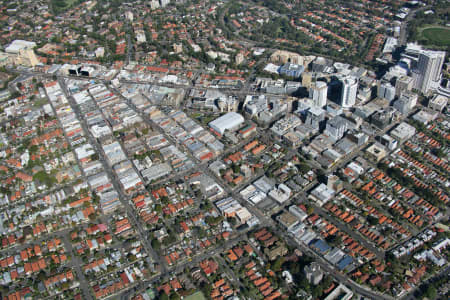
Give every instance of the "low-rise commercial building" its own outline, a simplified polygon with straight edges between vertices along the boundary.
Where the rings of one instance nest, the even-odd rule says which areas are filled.
[[[403,142],[409,139],[415,135],[416,133],[416,129],[412,126],[404,122],[403,122],[398,125],[390,132],[390,136],[391,136],[395,139],[401,142]]]
[[[234,112],[230,112],[226,114],[209,123],[209,126],[216,132],[221,135],[223,135],[224,134],[226,130],[233,131],[239,129],[239,127],[243,124],[245,120],[244,119],[240,114]]]
[[[311,192],[308,197],[314,201],[320,206],[324,205],[326,203],[334,197],[335,193],[332,189],[327,187],[325,184],[321,183],[321,184],[314,188]]]

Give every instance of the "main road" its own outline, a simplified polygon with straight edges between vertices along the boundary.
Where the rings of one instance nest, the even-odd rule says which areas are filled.
[[[405,46],[407,42],[408,32],[408,24],[415,16],[417,12],[423,11],[432,8],[432,6],[428,5],[429,6],[424,6],[410,11],[406,18],[405,19],[401,24],[400,29],[400,35],[398,41],[398,45],[401,46]]]
[[[131,207],[129,196],[124,193],[120,185],[118,184],[119,180],[108,163],[100,143],[93,137],[79,108],[68,91],[63,80],[59,80],[61,87],[66,95],[69,102],[78,119],[81,120],[82,127],[90,143],[99,155],[99,161],[102,163],[104,171],[107,173],[114,188],[119,194],[119,198],[122,205],[125,209],[127,217],[137,230],[137,232],[145,249],[152,257],[154,262],[158,262],[160,266],[165,267],[160,258],[152,248],[148,241],[148,237],[144,228],[139,220],[137,220],[135,210]],[[151,265],[150,261],[148,265]]]
[[[90,142],[98,152],[101,158],[100,160],[103,165],[115,188],[119,193],[122,204],[125,208],[128,217],[137,230],[139,236],[147,252],[150,253],[154,260],[159,263],[162,268],[161,274],[146,282],[146,284],[153,283],[162,278],[165,278],[182,271],[187,267],[192,266],[204,259],[224,251],[231,245],[234,240],[226,243],[222,246],[215,249],[214,253],[203,253],[196,257],[190,262],[186,262],[173,267],[165,265],[157,254],[151,247],[148,242],[146,232],[139,221],[136,217],[134,209],[129,205],[129,197],[123,193],[116,177],[111,168],[106,161],[101,145],[91,135],[83,116],[74,100],[66,89],[64,80],[59,80],[64,92],[68,95],[69,102],[80,120]],[[391,297],[372,291],[355,283],[344,274],[340,273],[319,255],[313,251],[306,245],[296,243],[287,233],[285,230],[281,229],[277,223],[263,213],[256,207],[245,201],[237,191],[233,191],[222,179],[209,170],[206,164],[201,164],[187,151],[188,156],[197,163],[197,168],[219,182],[228,194],[236,199],[254,215],[260,220],[261,226],[267,226],[275,233],[281,237],[285,238],[288,243],[308,254],[312,255],[319,263],[323,269],[333,275],[337,281],[347,285],[361,295],[374,299],[392,299]],[[176,146],[178,142],[168,135],[146,115],[139,111],[127,98],[126,100],[130,107],[140,114],[146,122],[151,124],[153,128],[158,128],[161,133]],[[73,76],[59,76],[60,79],[70,78],[75,79]],[[246,238],[242,234],[235,239],[243,239]],[[35,75],[44,75],[41,73],[31,72]],[[86,80],[91,80],[94,78],[86,78]],[[100,79],[104,83],[108,83],[104,80]],[[84,78],[75,77],[79,80]],[[47,73],[43,76],[49,77]]]
[[[322,268],[332,274],[339,282],[347,285],[361,295],[374,299],[384,299],[389,300],[393,299],[392,297],[375,292],[367,288],[361,286],[356,283],[343,274],[338,271],[333,267],[318,254],[314,252],[307,246],[296,243],[287,233],[286,231],[279,228],[277,223],[243,198],[236,190],[232,190],[222,179],[208,169],[207,165],[203,164],[199,164],[197,160],[186,150],[186,154],[192,159],[190,160],[197,162],[197,168],[205,174],[216,180],[223,187],[227,194],[237,200],[260,220],[260,225],[269,227],[278,235],[286,239],[292,245],[296,248],[299,248],[303,251],[308,253],[317,259]],[[169,135],[146,115],[139,111],[129,99],[126,99],[128,104],[150,125],[161,133],[174,145],[179,145],[176,140]],[[162,277],[166,274],[176,274],[172,268],[169,268],[162,272]],[[175,271],[184,269],[189,263],[181,265],[175,269]],[[203,254],[207,257],[214,255],[212,254]]]

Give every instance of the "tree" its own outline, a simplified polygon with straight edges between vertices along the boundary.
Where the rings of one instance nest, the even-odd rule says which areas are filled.
[[[201,287],[200,285],[201,291],[202,291],[204,295],[210,295],[212,290],[211,285],[207,282],[202,282]]]
[[[233,226],[237,225],[237,222],[235,218],[233,217],[229,217],[228,219],[227,217],[227,222],[231,224]]]
[[[163,242],[164,246],[165,244],[166,246],[171,244],[175,242],[176,240],[176,236],[174,234],[170,233],[169,234],[168,236],[164,238]]]
[[[208,223],[208,225],[212,226],[216,225],[222,221],[223,219],[223,217],[221,216],[214,217],[212,216],[207,216],[205,219],[206,223]]]
[[[47,276],[44,271],[43,271],[39,272],[39,273],[37,278],[42,281],[44,281],[47,277]]]
[[[171,294],[170,299],[171,300],[180,300],[181,298],[178,293],[175,292]]]
[[[151,241],[151,245],[154,250],[159,251],[161,247],[161,244],[158,239],[154,239]]]
[[[378,219],[370,215],[367,218],[368,223],[372,226],[376,226],[374,225],[378,224]]]
[[[100,196],[94,191],[93,193],[92,191],[92,199],[94,203],[96,203],[100,200]]]
[[[162,290],[161,291],[159,296],[159,300],[169,300],[169,298],[167,294]]]
[[[323,291],[323,287],[320,285],[316,285],[318,286],[313,287],[312,294],[314,298],[316,298],[320,296],[321,294],[322,296]]]
[[[70,286],[69,282],[64,282],[61,284],[61,288],[64,290],[68,289]]]
[[[193,229],[197,234],[197,235],[200,239],[205,237],[206,236],[206,232],[204,228],[199,226],[195,226]]]
[[[137,260],[137,257],[133,254],[129,254],[128,256],[128,260],[131,262],[133,262]]]
[[[327,243],[328,243],[332,246],[338,246],[341,242],[342,240],[340,239],[342,238],[337,235],[330,235],[325,239]]]
[[[424,295],[425,296],[429,299],[435,299],[437,294],[436,288],[432,285],[434,284],[429,284],[426,289]]]
[[[284,257],[278,257],[274,263],[273,263],[272,267],[273,271],[277,272],[280,271],[283,264],[285,260]]]
[[[316,172],[318,181],[322,183],[326,182],[326,178],[327,180],[325,173],[322,169],[317,169],[317,171]]]
[[[40,171],[33,175],[33,180],[36,180],[47,185],[49,187],[51,187],[56,181],[56,179],[52,176],[48,175],[45,171]]]
[[[161,198],[161,202],[165,204],[168,204],[169,202],[169,198],[166,196],[162,196]]]
[[[445,152],[441,149],[443,148],[434,148],[433,150],[432,148],[432,153],[438,157],[441,158],[445,156]]]
[[[36,145],[32,145],[29,149],[29,151],[33,154],[37,152],[38,148],[38,146]]]

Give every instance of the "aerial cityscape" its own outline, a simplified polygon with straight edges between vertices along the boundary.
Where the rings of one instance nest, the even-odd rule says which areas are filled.
[[[122,0],[0,0],[0,298],[5,300],[42,299],[204,300],[349,299],[450,299],[450,112],[448,105],[450,94],[450,4],[448,0]]]

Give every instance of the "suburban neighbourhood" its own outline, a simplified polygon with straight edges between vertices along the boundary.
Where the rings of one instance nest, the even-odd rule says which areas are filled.
[[[448,107],[450,82],[448,1],[367,0],[327,1],[152,0],[148,1],[90,0],[0,1],[0,294],[2,299],[189,299],[322,299],[448,299],[450,287],[450,176],[450,115]]]

